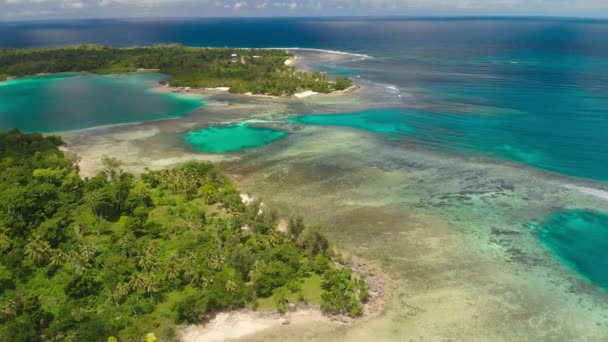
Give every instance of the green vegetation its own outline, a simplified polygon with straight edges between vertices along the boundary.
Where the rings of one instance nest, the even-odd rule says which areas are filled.
[[[138,178],[122,171],[120,162],[111,158],[103,158],[104,169],[96,177],[81,179],[74,161],[64,155],[58,148],[62,143],[61,138],[22,133],[16,130],[0,134],[0,310],[0,341],[109,341],[176,340],[175,324],[203,322],[219,311],[247,307],[271,307],[285,312],[290,303],[301,302],[318,303],[327,314],[360,315],[367,293],[365,282],[352,275],[350,269],[334,264],[328,242],[317,227],[306,227],[300,219],[291,220],[286,234],[277,230],[277,214],[257,203],[244,205],[235,186],[211,164],[191,162],[170,170],[148,171]]]
[[[31,49],[0,49],[0,81],[10,75],[16,77],[30,76],[42,73],[87,72],[102,74],[135,72],[139,69],[155,69],[172,77],[171,82],[172,86],[201,88],[212,87],[230,87],[230,91],[236,93],[245,93],[279,95],[292,95],[300,91],[310,90],[322,93],[345,89],[353,84],[349,78],[330,78],[321,73],[309,73],[296,71],[284,62],[293,55],[284,51],[259,49],[199,48],[186,47],[178,45],[162,45],[150,47],[117,48],[92,45],[84,45],[79,47]]]

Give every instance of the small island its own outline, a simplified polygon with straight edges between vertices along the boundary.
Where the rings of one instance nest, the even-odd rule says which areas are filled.
[[[315,305],[326,315],[358,317],[371,294],[365,275],[347,261],[328,241],[318,226],[305,226],[302,219],[280,220],[278,214],[260,202],[240,193],[232,182],[215,166],[206,162],[190,162],[171,169],[145,172],[138,177],[123,171],[119,160],[103,157],[103,170],[93,177],[83,179],[79,174],[77,157],[64,153],[60,137],[27,134],[15,130],[0,134],[0,331],[3,341],[140,341],[146,334],[152,340],[172,341],[178,338],[177,324],[204,323],[221,311],[242,309],[287,311],[297,304]]]
[[[30,49],[0,49],[0,80],[45,74],[76,72],[86,72],[98,74],[115,74],[142,71],[156,71],[170,76],[169,84],[173,87],[206,88],[224,88],[233,93],[281,96],[290,96],[303,92],[326,93],[345,90],[352,86],[352,80],[343,77],[333,78],[319,72],[305,72],[296,70],[287,62],[294,57],[290,52],[274,49],[199,48],[171,44],[145,47],[120,48],[94,45],[83,45],[75,47]]]

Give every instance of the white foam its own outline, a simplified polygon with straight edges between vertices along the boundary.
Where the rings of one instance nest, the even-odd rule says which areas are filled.
[[[608,191],[600,189],[593,188],[581,186],[571,185],[569,185],[565,187],[572,189],[577,190],[583,193],[594,196],[601,199],[608,200]]]
[[[399,90],[396,86],[392,85],[387,85],[386,88],[393,91],[399,91]]]
[[[319,52],[335,54],[352,56],[354,57],[358,57],[362,59],[371,59],[375,58],[371,56],[366,54],[354,53],[336,50],[321,49],[315,48],[309,48],[291,47],[281,48],[278,47],[274,48],[267,48],[270,50],[293,50],[308,51]]]

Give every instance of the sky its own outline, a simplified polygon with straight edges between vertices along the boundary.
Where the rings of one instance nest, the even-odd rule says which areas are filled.
[[[153,17],[247,17],[274,16],[384,16],[388,15],[407,16],[513,15],[540,16],[572,16],[608,18],[608,0],[0,0],[0,20],[4,21],[67,18],[130,18]]]

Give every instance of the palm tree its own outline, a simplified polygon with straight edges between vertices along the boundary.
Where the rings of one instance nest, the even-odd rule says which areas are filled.
[[[210,277],[205,277],[202,282],[203,289],[204,288],[209,288],[214,282],[214,278]]]
[[[118,284],[115,291],[118,295],[119,297],[123,297],[127,296],[130,292],[130,284],[128,283],[123,283],[125,282]]]
[[[151,195],[148,189],[145,185],[140,185],[140,183],[137,183],[137,184],[133,190],[133,192],[135,196],[144,206],[148,207],[152,204],[152,200]]]
[[[96,203],[101,199],[101,194],[97,191],[90,191],[85,194],[84,197],[85,202],[89,204],[93,212],[97,217],[101,216],[102,212],[98,209],[97,205],[92,205]],[[75,232],[77,236],[81,235],[80,225],[75,225]]]
[[[50,244],[38,236],[34,236],[27,244],[25,248],[25,253],[28,259],[35,264],[39,264],[43,262],[48,258],[50,249]]]
[[[165,278],[170,281],[174,280],[178,278],[180,274],[180,271],[178,267],[176,267],[175,263],[169,263],[165,270]]]
[[[197,264],[196,260],[196,256],[194,253],[190,252],[186,257],[181,259],[181,268],[184,272],[184,273],[189,279],[189,283],[193,283],[195,277],[198,272],[195,269],[195,265]]]
[[[64,264],[68,258],[67,254],[60,249],[56,249],[51,251],[50,258],[49,258],[51,266],[56,266],[56,267],[60,266]]]
[[[215,254],[209,258],[208,263],[209,267],[214,270],[217,271],[221,270],[222,266],[222,257]]]
[[[148,252],[154,255],[157,255],[160,251],[160,245],[158,241],[156,240],[152,240],[147,246],[147,248]]]
[[[128,257],[131,244],[131,240],[126,236],[122,236],[118,241],[117,244],[119,247],[123,255],[123,256]]]
[[[226,283],[225,287],[227,292],[229,293],[233,293],[236,292],[237,287],[236,283],[232,280],[228,280]]]
[[[280,244],[282,236],[280,235],[282,234],[277,231],[272,231],[268,238],[268,242],[272,248]]]
[[[255,282],[260,279],[266,267],[266,265],[263,261],[259,260],[256,260],[248,276],[251,281]]]
[[[79,249],[79,253],[82,259],[86,261],[90,261],[95,255],[96,251],[92,244],[88,243],[84,243]]]
[[[147,294],[151,294],[157,292],[158,288],[156,282],[154,278],[150,276],[146,276],[142,278],[142,288]]]
[[[177,257],[177,255],[173,254],[170,259],[164,266],[164,273],[165,279],[171,281],[176,279],[180,276],[181,270],[180,260]]]
[[[121,167],[123,164],[118,159],[111,157],[106,156],[102,156],[103,173],[109,181],[113,181],[119,178],[122,173]]]
[[[146,251],[140,257],[138,261],[138,266],[144,270],[149,271],[154,271],[158,269],[158,264],[156,260],[156,257],[150,253]]]
[[[130,287],[132,291],[137,291],[143,289],[146,283],[145,279],[144,278],[141,274],[137,273],[133,273],[130,278],[129,283]]]
[[[2,309],[2,313],[5,321],[9,318],[17,314],[17,304],[15,300],[13,299],[9,299],[5,304]]]

